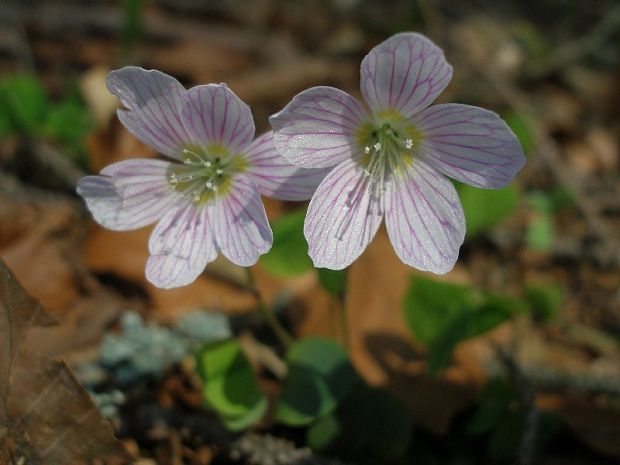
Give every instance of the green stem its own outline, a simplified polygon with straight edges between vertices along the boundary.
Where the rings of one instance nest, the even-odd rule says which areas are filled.
[[[250,290],[257,300],[258,308],[262,315],[266,323],[267,323],[274,334],[284,347],[289,347],[294,342],[293,338],[276,317],[271,307],[267,305],[255,283],[255,279],[251,270],[249,267],[245,267],[246,272],[248,289]]]

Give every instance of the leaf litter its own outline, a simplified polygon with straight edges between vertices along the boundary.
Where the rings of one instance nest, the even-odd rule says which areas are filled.
[[[125,463],[128,458],[120,442],[116,439],[111,425],[102,416],[86,392],[80,385],[64,362],[51,359],[43,354],[32,350],[27,342],[28,333],[35,327],[48,327],[56,324],[55,320],[47,314],[39,302],[28,294],[4,263],[0,262],[0,463],[25,465],[50,464],[64,465],[98,463],[115,464]]]

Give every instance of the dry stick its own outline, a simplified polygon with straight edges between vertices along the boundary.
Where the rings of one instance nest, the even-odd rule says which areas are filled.
[[[280,380],[286,379],[288,368],[286,364],[275,352],[271,347],[258,341],[251,333],[247,333],[240,335],[239,342],[251,359],[255,360],[259,364],[265,367]]]
[[[531,77],[541,77],[563,68],[591,53],[604,44],[607,39],[617,31],[620,26],[620,4],[609,12],[586,34],[578,39],[565,43],[558,48],[550,59],[539,67],[534,69]]]
[[[8,9],[4,10],[0,9],[0,24],[4,30],[10,33],[9,31],[13,32],[12,36],[16,42],[12,48],[9,42],[9,50],[12,49],[15,53],[20,69],[21,70],[31,73],[35,73],[35,63],[33,54],[27,34],[22,23],[17,17],[12,10]],[[0,50],[4,45],[0,42]]]
[[[558,182],[571,193],[577,206],[583,214],[590,229],[602,242],[606,251],[606,255],[616,267],[620,262],[620,246],[617,241],[616,236],[609,226],[598,216],[598,209],[582,190],[580,183],[576,182],[559,155],[560,150],[555,142],[538,127],[534,127],[534,134],[537,148],[537,153],[546,164]],[[491,71],[489,75],[480,74],[489,81],[509,104],[519,112],[528,115],[534,115],[535,112],[526,95],[518,89]],[[488,69],[488,67],[478,69]]]
[[[526,416],[521,440],[518,447],[517,458],[519,465],[532,465],[534,456],[536,437],[540,412],[536,405],[535,398],[535,392],[531,384],[521,371],[510,355],[504,351],[501,347],[495,347],[499,358],[506,370],[510,379],[517,389],[518,394]]]
[[[47,168],[68,188],[73,191],[79,180],[87,174],[78,167],[64,154],[48,143],[40,140],[31,140],[29,148],[33,156],[40,165]]]

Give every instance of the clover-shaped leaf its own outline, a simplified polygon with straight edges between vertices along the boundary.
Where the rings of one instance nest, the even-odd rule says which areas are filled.
[[[238,430],[243,429],[260,420],[267,407],[267,400],[260,390],[251,366],[236,340],[227,340],[205,346],[197,356],[198,368],[199,373],[204,382],[203,396],[210,407],[216,410],[228,428],[232,430]]]
[[[293,345],[286,356],[289,367],[289,374],[276,411],[276,418],[283,423],[290,425],[298,426],[310,424],[314,420],[333,411],[358,379],[345,351],[333,341],[325,338],[317,337],[303,340]]]

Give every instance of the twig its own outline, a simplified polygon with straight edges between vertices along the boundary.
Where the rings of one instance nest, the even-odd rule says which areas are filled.
[[[620,262],[620,246],[617,233],[610,228],[600,217],[596,206],[583,191],[582,187],[573,177],[560,156],[560,150],[555,142],[538,127],[534,127],[534,133],[538,156],[543,160],[559,183],[572,194],[577,206],[582,213],[590,229],[602,242],[606,251],[606,255],[612,264],[617,266]],[[513,85],[492,71],[492,67],[478,66],[477,69],[484,69],[488,74],[479,73],[481,77],[487,80],[510,105],[520,113],[531,116],[535,114],[534,108],[527,96]]]
[[[86,173],[75,165],[64,155],[48,143],[41,141],[32,141],[30,144],[30,150],[37,162],[42,166],[51,170],[58,179],[68,188],[73,191],[78,182]]]
[[[268,369],[280,380],[285,379],[288,371],[286,363],[268,346],[262,343],[249,333],[244,333],[239,337],[239,341],[242,346],[251,359],[254,359],[258,364],[262,365]]]
[[[531,77],[538,78],[559,70],[571,64],[576,62],[586,55],[601,47],[608,38],[617,31],[620,26],[620,5],[617,6],[605,14],[599,23],[598,23],[585,35],[575,40],[565,43],[557,48],[551,59],[547,60],[532,71]]]
[[[507,372],[509,377],[514,385],[516,386],[520,401],[525,412],[525,421],[522,436],[518,447],[517,458],[519,465],[531,465],[533,462],[538,425],[538,421],[540,413],[536,405],[535,398],[535,392],[532,386],[509,354],[499,347],[496,348],[499,358]]]
[[[35,64],[32,49],[27,35],[22,23],[11,9],[0,9],[0,23],[3,29],[8,33],[12,30],[15,39],[14,50],[21,70],[31,73],[35,73]],[[5,27],[6,23],[8,23],[9,27]]]

